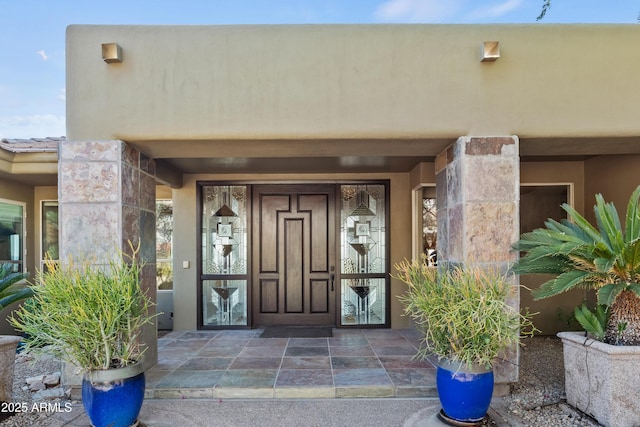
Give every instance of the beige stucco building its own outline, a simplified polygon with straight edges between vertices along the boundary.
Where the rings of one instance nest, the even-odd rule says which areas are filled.
[[[397,298],[405,287],[389,277],[395,262],[436,249],[439,260],[470,261],[506,267],[516,258],[510,247],[521,232],[540,226],[545,218],[561,216],[560,203],[567,202],[590,218],[594,194],[600,193],[621,207],[640,180],[640,52],[640,27],[636,25],[318,25],[254,26],[73,26],[67,29],[67,136],[51,152],[15,151],[26,141],[4,141],[0,156],[0,203],[22,206],[26,217],[22,267],[33,272],[42,258],[43,201],[58,201],[60,256],[94,255],[103,260],[129,239],[142,239],[146,261],[155,265],[154,200],[173,199],[173,329],[245,328],[276,324],[406,328],[410,325]],[[586,295],[576,292],[541,304],[522,291],[519,304],[541,312],[537,326],[548,335],[566,327],[563,320]],[[432,205],[437,205],[437,238],[429,214]],[[145,286],[154,290],[154,274],[148,273]]]

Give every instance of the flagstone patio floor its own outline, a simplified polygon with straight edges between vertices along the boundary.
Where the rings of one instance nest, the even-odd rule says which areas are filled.
[[[158,364],[147,372],[146,398],[285,398],[436,397],[435,366],[430,360],[421,361],[413,358],[420,344],[418,332],[412,329],[333,329],[333,338],[260,338],[263,329],[248,330],[194,331],[173,331],[158,339]]]

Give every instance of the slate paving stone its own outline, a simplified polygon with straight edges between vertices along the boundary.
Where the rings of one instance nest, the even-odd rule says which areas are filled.
[[[227,370],[218,382],[218,387],[254,387],[258,388],[263,387],[273,387],[277,376],[278,370],[254,369],[246,369],[242,370]]]
[[[310,369],[298,370],[282,369],[278,375],[276,385],[276,387],[307,386],[334,386],[333,377],[331,369]]]
[[[329,351],[328,347],[287,347],[285,354],[285,356],[329,356]]]
[[[372,346],[373,351],[379,356],[398,355],[406,355],[411,356],[415,355],[417,351],[413,346],[405,345],[403,346],[400,345],[396,346]]]
[[[331,357],[332,369],[348,369],[371,368],[382,368],[380,361],[375,357],[356,357]]]
[[[159,340],[158,364],[147,372],[147,390],[151,395],[169,398],[178,396],[203,397],[210,396],[242,398],[273,397],[291,398],[296,396],[335,397],[392,397],[397,396],[432,397],[435,386],[435,366],[432,360],[413,359],[420,335],[407,330],[369,329],[334,329],[331,338],[260,338],[261,329],[252,330],[204,331],[170,332]]]
[[[237,357],[229,367],[229,369],[275,369],[275,370],[279,369],[282,361],[281,357]]]
[[[329,357],[323,357],[304,356],[300,357],[283,357],[281,369],[330,369],[331,365]]]
[[[357,369],[333,369],[334,383],[336,387],[343,386],[392,386],[391,380],[383,368],[372,369],[362,368]]]
[[[377,356],[370,346],[357,345],[359,346],[342,346],[330,347],[330,352],[331,356]]]
[[[387,369],[387,372],[394,386],[400,387],[405,386],[431,386],[435,385],[436,377],[436,373],[435,369]]]
[[[239,354],[240,357],[283,357],[285,350],[285,346],[268,346],[266,347],[244,347]]]
[[[237,357],[243,349],[244,347],[235,346],[231,347],[215,346],[207,346],[200,349],[197,353],[198,356],[209,357]]]
[[[204,371],[200,370],[176,370],[163,378],[158,382],[155,388],[159,389],[166,388],[211,388],[215,386],[225,373],[225,371],[221,370]]]
[[[192,357],[194,358],[189,358],[176,369],[181,370],[223,370],[228,369],[234,359],[232,358],[210,357]]]

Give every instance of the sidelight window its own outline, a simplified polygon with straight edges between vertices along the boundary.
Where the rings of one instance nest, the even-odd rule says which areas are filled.
[[[382,184],[371,184],[367,185],[341,185],[340,239],[341,251],[341,325],[383,325],[387,323],[387,268],[387,203],[386,186]]]
[[[206,185],[201,187],[202,213],[201,247],[202,261],[201,267],[202,291],[202,325],[207,326],[229,326],[234,325],[247,326],[247,287],[248,281],[247,250],[248,237],[247,222],[247,187],[235,185]]]

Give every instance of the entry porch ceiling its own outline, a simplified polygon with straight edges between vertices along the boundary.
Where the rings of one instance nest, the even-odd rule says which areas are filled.
[[[348,173],[407,172],[421,162],[433,162],[436,156],[454,142],[456,138],[426,139],[388,139],[274,140],[217,140],[127,141],[146,154],[183,173]],[[640,137],[590,137],[534,138],[520,137],[520,149],[521,161],[575,161],[601,155],[619,155],[640,154]]]
[[[420,162],[433,162],[437,154],[455,141],[446,139],[430,140],[407,139],[403,140],[372,140],[335,139],[331,140],[259,140],[199,141],[127,141],[146,154],[185,173],[335,173],[404,172],[409,171]]]

